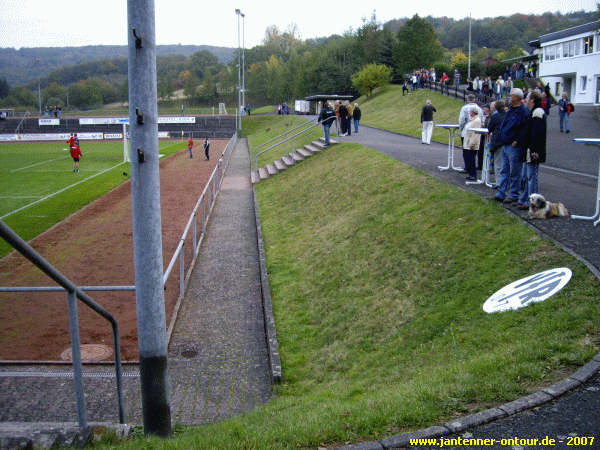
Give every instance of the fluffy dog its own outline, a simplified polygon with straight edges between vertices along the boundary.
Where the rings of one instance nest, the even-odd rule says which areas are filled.
[[[541,194],[534,193],[529,196],[529,208],[528,215],[530,219],[544,219],[557,216],[569,216],[569,213],[564,204],[548,202]]]

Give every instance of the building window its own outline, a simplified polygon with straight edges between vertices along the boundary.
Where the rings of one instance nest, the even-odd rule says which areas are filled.
[[[579,40],[572,40],[570,41],[565,42],[562,44],[563,52],[563,57],[571,57],[575,56],[579,54]]]
[[[594,49],[594,37],[595,36],[591,35],[584,38],[583,54],[588,54],[593,53]]]
[[[556,57],[556,51],[558,46],[556,45],[553,45],[545,47],[544,51],[545,57],[545,61],[551,61],[555,59]]]
[[[585,92],[587,87],[587,76],[581,76],[580,79],[580,90],[581,92]]]

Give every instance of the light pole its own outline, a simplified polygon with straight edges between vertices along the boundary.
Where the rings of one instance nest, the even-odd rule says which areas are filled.
[[[238,105],[236,114],[237,122],[237,128],[238,134],[242,129],[240,112],[241,104],[241,90],[242,92],[241,83],[241,57],[240,34],[240,18],[241,12],[239,8],[235,10],[238,20]]]
[[[468,57],[468,72],[467,79],[469,80],[471,77],[470,71],[471,59],[471,26],[472,22],[471,18],[471,14],[470,12],[469,19],[469,38]]]
[[[246,104],[245,91],[246,93],[245,84],[245,14],[241,12],[242,20],[242,105],[246,108]]]

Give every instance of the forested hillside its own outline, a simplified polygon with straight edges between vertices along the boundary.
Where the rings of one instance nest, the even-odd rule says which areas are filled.
[[[11,86],[20,85],[47,75],[51,72],[63,66],[72,66],[86,62],[117,58],[118,57],[127,58],[127,46],[99,46],[67,47],[50,47],[22,48],[18,50],[11,48],[0,48],[0,78],[5,78]],[[212,53],[222,62],[227,63],[233,58],[234,49],[230,48],[201,45],[158,45],[157,50],[157,56],[173,55],[190,56],[199,51],[206,50]]]

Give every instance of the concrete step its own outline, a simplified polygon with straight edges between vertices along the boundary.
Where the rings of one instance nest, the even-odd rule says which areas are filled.
[[[304,157],[307,158],[313,155],[313,152],[308,150],[304,148],[300,148],[295,151]]]
[[[279,171],[277,169],[274,164],[268,164],[266,167],[268,172],[270,176],[278,174]]]
[[[260,179],[258,171],[252,171],[251,174],[251,182],[254,184],[260,181]]]
[[[265,168],[259,168],[259,176],[260,180],[262,180],[268,178],[269,176],[268,170]]]
[[[275,159],[274,164],[278,171],[282,171],[286,169],[287,169],[288,166],[281,160],[276,160]]]
[[[312,153],[313,154],[320,152],[322,149],[322,148],[316,145],[312,144],[306,144],[304,147],[304,149]]]
[[[319,139],[319,143],[320,141],[323,145],[325,142],[325,141],[324,137],[320,137]],[[330,144],[336,144],[339,142],[335,140],[333,140],[335,139],[330,139]],[[315,143],[318,141],[313,141],[313,143]]]
[[[292,152],[290,156],[291,156],[294,161],[299,162],[304,160],[305,158],[300,153],[296,152]]]
[[[295,160],[289,156],[285,155],[287,156],[283,156],[281,159],[285,165],[286,164],[289,167],[294,165],[295,164]]]

